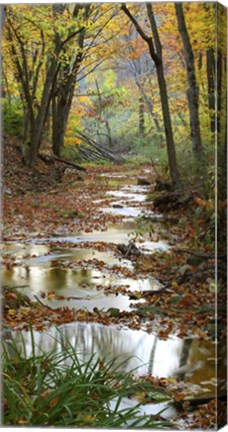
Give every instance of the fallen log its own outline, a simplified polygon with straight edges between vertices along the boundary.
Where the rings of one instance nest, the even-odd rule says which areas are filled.
[[[72,162],[62,158],[55,155],[52,156],[53,159],[63,163],[67,165],[71,166],[76,169],[81,171],[86,172],[86,168],[83,167]]]
[[[41,153],[38,154],[39,159],[41,159],[45,164],[49,165],[53,165],[54,163],[54,161],[52,157],[50,156],[45,155]]]
[[[45,155],[41,153],[39,153],[38,156],[45,164],[50,165],[54,164],[56,160],[60,162],[70,166],[78,170],[82,171],[86,171],[86,168],[80,166],[71,161],[64,159],[55,155]]]

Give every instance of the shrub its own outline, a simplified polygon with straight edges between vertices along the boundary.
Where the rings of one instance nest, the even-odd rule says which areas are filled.
[[[19,100],[15,101],[10,104],[5,100],[3,102],[3,128],[6,134],[10,135],[11,136],[15,136],[21,139],[23,138],[24,126],[24,122],[23,111],[21,103]]]

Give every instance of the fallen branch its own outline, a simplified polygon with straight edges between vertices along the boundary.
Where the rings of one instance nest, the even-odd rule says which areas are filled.
[[[152,157],[153,156],[150,156],[150,160],[155,173],[157,175],[158,179],[161,179],[161,175],[158,171],[156,167],[156,165]]]
[[[128,245],[122,244],[118,245],[117,248],[126,258],[130,255],[140,256],[141,255],[141,251],[138,249],[133,241],[130,241]]]
[[[53,157],[52,159],[50,155],[50,157],[41,153],[38,154],[39,159],[41,159],[45,164],[50,165],[54,164],[54,162]]]
[[[162,293],[168,290],[171,286],[167,284],[168,285],[166,285],[161,288],[157,290],[151,291],[153,290],[148,290],[142,291],[142,297],[147,297],[147,296],[151,297],[150,296]]]
[[[54,164],[56,160],[67,165],[71,166],[77,170],[79,170],[85,172],[86,170],[86,168],[80,166],[71,161],[64,159],[55,155],[50,155],[48,156],[41,153],[39,153],[38,156],[45,164],[50,165]]]
[[[120,163],[124,161],[123,157],[116,155],[110,151],[100,144],[98,144],[95,140],[83,133],[78,131],[77,134],[78,137],[88,145],[95,149],[96,151],[100,156],[101,157],[112,161],[116,163]]]
[[[225,395],[218,395],[216,399],[215,395],[189,399],[184,399],[181,401],[174,401],[173,404],[178,408],[184,409],[186,410],[185,404],[187,403],[191,406],[195,406],[209,403],[211,400],[218,399],[222,401],[226,401],[227,399],[227,394],[223,394]]]
[[[184,253],[191,255],[207,260],[215,258],[215,253],[212,254],[200,253],[190,250],[186,249],[176,249],[175,252],[179,254]],[[223,259],[227,256],[224,254],[218,254],[218,258],[221,259]]]
[[[62,158],[55,155],[53,155],[52,158],[58,161],[73,167],[74,168],[81,171],[86,172],[86,168],[83,167],[72,162]]]
[[[210,254],[200,253],[190,250],[184,249],[176,249],[175,252],[179,254],[183,253],[184,255],[185,253],[191,255],[207,260],[214,258],[215,256],[214,254]]]
[[[44,307],[45,308],[50,309],[48,310],[52,310],[52,308],[47,305],[45,305],[35,294],[34,297],[40,305]]]
[[[30,286],[28,285],[20,285],[8,286],[6,285],[1,287],[3,288],[1,289],[6,290],[11,290],[19,288],[26,288]]]

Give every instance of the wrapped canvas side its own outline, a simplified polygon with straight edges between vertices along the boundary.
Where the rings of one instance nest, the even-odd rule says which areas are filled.
[[[216,63],[216,111],[217,141],[216,145],[217,155],[217,164],[216,168],[217,174],[217,206],[216,241],[217,245],[216,249],[217,259],[216,279],[217,311],[217,372],[218,398],[217,425],[219,429],[227,424],[227,398],[226,394],[227,384],[227,291],[227,198],[227,10],[222,4],[217,4],[217,30]]]

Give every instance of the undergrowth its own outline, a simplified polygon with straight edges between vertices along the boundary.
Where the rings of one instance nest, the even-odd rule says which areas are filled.
[[[122,374],[118,372],[119,368],[116,359],[108,362],[104,359],[98,359],[94,353],[87,362],[80,360],[69,340],[61,344],[61,349],[54,352],[42,352],[39,356],[36,352],[33,332],[31,330],[32,350],[30,355],[26,354],[25,342],[23,349],[18,349],[14,341],[3,343],[3,426],[63,426],[113,428],[162,428],[170,426],[170,422],[161,420],[160,413],[156,415],[144,415],[141,409],[141,404],[136,402],[134,406],[122,408],[121,403],[130,393],[140,391],[141,387],[133,377],[132,373]],[[168,397],[159,393],[154,393],[155,401],[157,396],[158,400]]]

